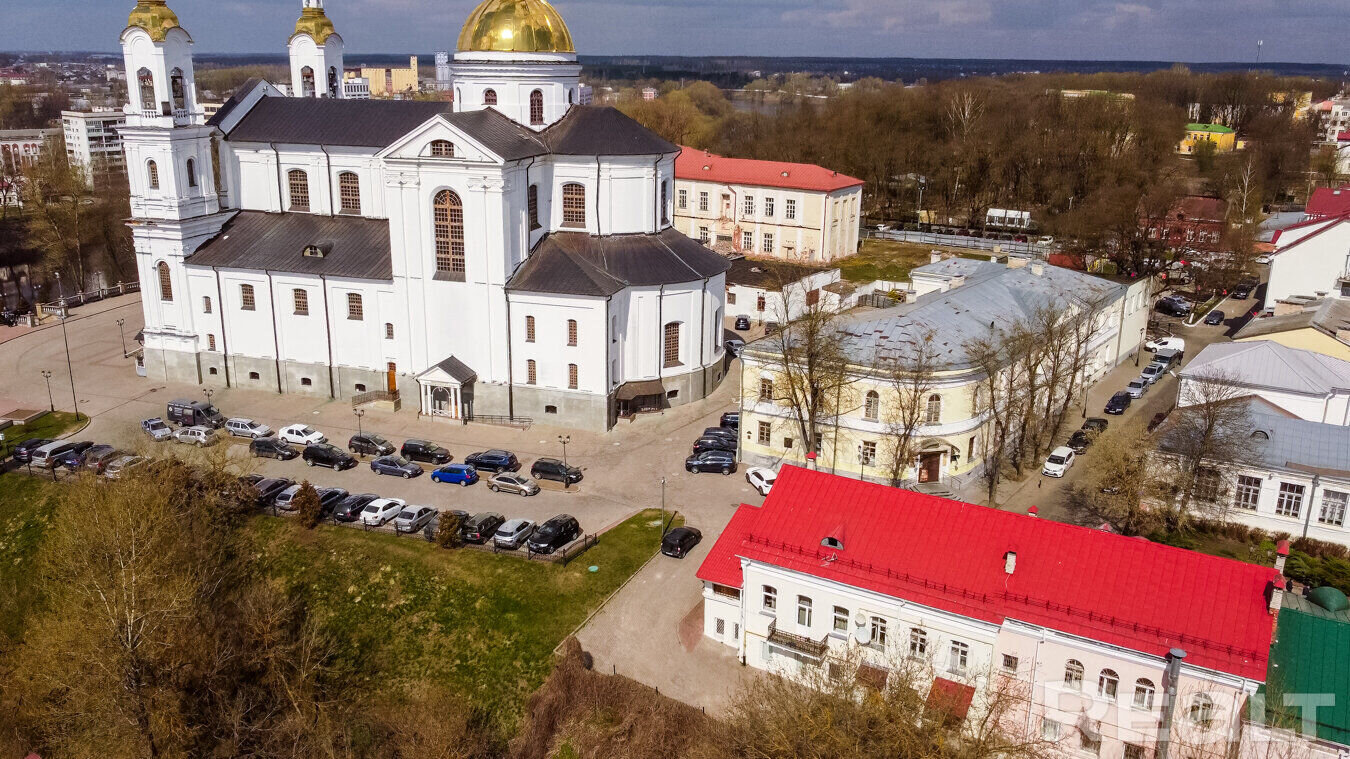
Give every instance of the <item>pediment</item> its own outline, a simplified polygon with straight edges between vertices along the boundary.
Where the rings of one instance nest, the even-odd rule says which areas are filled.
[[[453,124],[442,115],[437,114],[377,154],[378,158],[392,160],[413,160],[429,162],[444,162],[448,165],[459,163],[480,163],[487,162],[501,164],[505,162],[503,158],[487,148],[484,144]],[[453,147],[453,157],[432,155],[432,145],[438,141],[449,142]]]

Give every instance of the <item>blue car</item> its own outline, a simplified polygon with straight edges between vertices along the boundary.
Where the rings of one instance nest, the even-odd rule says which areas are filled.
[[[479,477],[476,469],[472,466],[464,464],[447,464],[433,471],[430,476],[433,482],[442,483],[457,483],[463,486],[468,486],[478,481]]]
[[[385,455],[372,460],[370,467],[372,471],[378,474],[399,476],[407,479],[423,474],[422,468],[418,465],[401,456],[395,455]]]
[[[479,470],[484,470],[499,473],[506,471],[517,471],[520,467],[520,463],[517,457],[511,452],[499,449],[493,449],[473,453],[464,458],[464,463]]]

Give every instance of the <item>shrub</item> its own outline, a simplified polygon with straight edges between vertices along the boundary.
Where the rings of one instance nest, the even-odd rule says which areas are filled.
[[[437,527],[434,538],[435,543],[443,548],[451,548],[458,547],[461,543],[460,531],[461,527],[461,519],[459,515],[452,512],[442,512],[437,519]]]
[[[312,529],[322,520],[322,512],[320,500],[316,490],[309,482],[305,480],[294,498],[294,505],[298,511],[301,524],[307,529]]]

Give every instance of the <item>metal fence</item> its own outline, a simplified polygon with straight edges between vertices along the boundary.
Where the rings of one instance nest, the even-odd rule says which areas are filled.
[[[471,422],[499,426],[513,427],[521,429],[526,429],[533,425],[533,419],[529,417],[497,415],[481,415],[471,414],[463,417],[464,423]]]
[[[140,286],[138,282],[125,283],[119,282],[115,286],[79,292],[61,297],[54,301],[39,304],[40,312],[62,315],[67,308],[101,300],[112,297],[140,291]]]
[[[1013,240],[942,233],[892,229],[881,231],[864,229],[864,237],[930,245],[936,245],[994,252],[995,247],[1001,253],[1017,253],[1042,258],[1055,251],[1052,246],[1046,246],[1031,242],[1018,242]]]

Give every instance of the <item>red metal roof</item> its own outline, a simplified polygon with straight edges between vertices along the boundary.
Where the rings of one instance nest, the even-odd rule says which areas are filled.
[[[738,184],[829,192],[864,184],[862,180],[839,173],[814,164],[807,164],[723,157],[690,147],[682,147],[675,164],[677,179],[712,181],[728,184]]]
[[[742,586],[742,557],[900,598],[998,625],[1010,618],[1162,657],[1173,646],[1188,651],[1188,663],[1259,680],[1264,679],[1273,626],[1265,595],[1276,574],[1271,568],[1214,557],[1123,536],[784,465],[763,507],[741,506],[700,567],[699,579],[734,587]],[[821,538],[844,524],[848,535],[842,551],[822,547]],[[1005,574],[1005,554],[1016,552],[1014,573]]]
[[[1315,218],[1350,214],[1350,185],[1344,185],[1338,188],[1316,188],[1311,195],[1305,208],[1305,215]]]
[[[964,720],[972,703],[975,690],[973,686],[957,682],[941,677],[935,677],[926,700],[926,707],[941,712],[949,719],[957,721]]]

